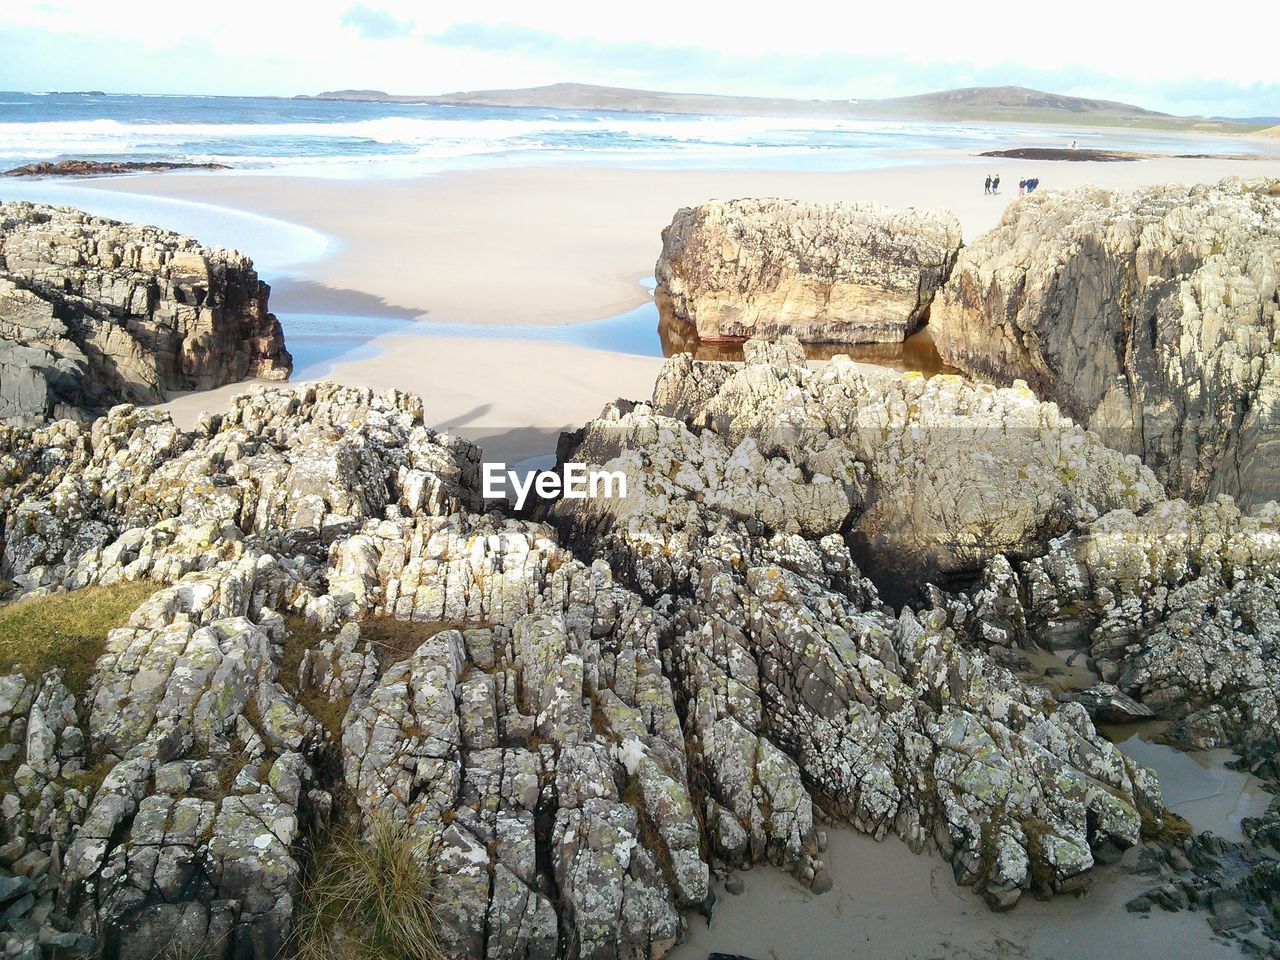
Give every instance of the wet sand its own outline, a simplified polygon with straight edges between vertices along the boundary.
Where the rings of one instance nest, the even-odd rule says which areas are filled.
[[[1258,816],[1266,811],[1273,797],[1258,778],[1251,774],[1227,768],[1226,764],[1236,757],[1227,749],[1188,753],[1145,739],[1138,733],[1116,744],[1124,753],[1155,771],[1160,782],[1164,801],[1167,806],[1190,823],[1197,832],[1209,831],[1232,841],[1242,841],[1241,820]]]
[[[762,866],[739,874],[747,889],[737,897],[715,884],[718,899],[710,928],[699,915],[690,917],[690,940],[669,955],[675,960],[703,960],[711,950],[765,960],[803,958],[856,958],[862,960],[1094,960],[1101,957],[1239,957],[1238,948],[1216,935],[1199,912],[1130,914],[1123,905],[1152,886],[1151,880],[1126,871],[1137,859],[1137,849],[1129,850],[1118,866],[1097,868],[1085,897],[1061,896],[1042,903],[1026,895],[1010,913],[994,914],[976,894],[955,884],[949,865],[931,853],[915,855],[895,836],[880,842],[845,828],[830,828],[824,860],[835,884],[831,892],[817,897],[782,871]],[[1143,739],[1136,733],[1119,744],[1126,753],[1157,771],[1168,807],[1200,831],[1209,830],[1231,840],[1240,840],[1240,819],[1262,813],[1272,799],[1255,777],[1226,768],[1227,750],[1191,755]]]
[[[1152,884],[1116,868],[1103,868],[1085,897],[1060,896],[1043,903],[1026,896],[1010,913],[992,913],[977,895],[955,884],[950,867],[934,854],[914,854],[893,836],[880,842],[846,829],[830,829],[825,861],[835,888],[817,897],[780,870],[762,866],[740,874],[747,889],[734,897],[715,884],[718,899],[709,929],[700,915],[690,917],[690,939],[668,955],[674,960],[704,960],[712,950],[761,960],[1093,960],[1129,957],[1194,957],[1204,960],[1239,958],[1238,948],[1215,936],[1202,915],[1194,912],[1141,916],[1128,913],[1123,905]]]

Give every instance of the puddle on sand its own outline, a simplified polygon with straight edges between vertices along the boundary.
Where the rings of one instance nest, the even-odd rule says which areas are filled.
[[[1032,672],[1028,679],[1059,693],[1084,690],[1100,682],[1100,676],[1081,663],[1074,663],[1057,653],[1039,648],[1016,650],[1017,654],[1031,663]],[[1084,657],[1080,655],[1080,660],[1085,661]]]
[[[700,342],[692,326],[672,316],[666,298],[654,289],[654,281],[649,277],[640,281],[652,298],[622,314],[594,321],[560,325],[459,323],[428,319],[417,320],[396,315],[321,314],[283,310],[277,312],[295,361],[295,379],[314,379],[330,375],[335,364],[376,356],[380,350],[370,342],[385,334],[485,339],[511,339],[562,343],[616,353],[667,358],[679,353],[691,353],[699,360],[742,361],[742,342]],[[806,355],[812,360],[826,360],[845,354],[853,360],[899,371],[916,371],[926,376],[960,372],[942,362],[927,326],[902,343],[882,344],[805,344]]]
[[[926,326],[903,342],[870,344],[812,343],[803,346],[809,360],[829,360],[838,355],[847,355],[853,360],[906,372],[918,372],[928,377],[940,374],[960,374],[959,370],[944,363],[935,346],[931,332]],[[678,353],[692,353],[697,360],[740,361],[744,358],[742,341],[702,341],[690,324],[674,316],[665,298],[659,292],[655,299],[658,316],[658,331],[663,355],[669,357]]]
[[[1225,764],[1235,759],[1235,755],[1226,750],[1186,752],[1144,738],[1154,734],[1134,732],[1133,727],[1111,728],[1112,733],[1122,730],[1129,735],[1127,739],[1115,741],[1122,752],[1156,772],[1166,806],[1189,822],[1197,832],[1208,830],[1230,841],[1242,841],[1241,820],[1264,813],[1273,798],[1254,775],[1227,768]]]
[[[1265,813],[1273,798],[1256,776],[1227,767],[1237,757],[1228,750],[1186,752],[1156,741],[1170,725],[1166,720],[1152,719],[1127,724],[1097,723],[1097,731],[1117,745],[1128,756],[1156,772],[1160,784],[1165,805],[1192,824],[1197,832],[1208,830],[1231,841],[1242,841],[1241,820]],[[1016,651],[1033,666],[1026,678],[1058,693],[1086,689],[1101,679],[1081,662],[1077,663],[1053,652],[1034,649]]]

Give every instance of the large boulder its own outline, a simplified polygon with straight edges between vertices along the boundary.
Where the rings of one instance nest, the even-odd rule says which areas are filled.
[[[656,267],[659,301],[668,307],[673,317],[693,326],[703,342],[792,334],[805,343],[902,342],[925,321],[935,291],[948,276],[961,244],[961,226],[950,213],[910,209],[898,211],[874,204],[804,203],[771,198],[710,202],[679,210],[662,234],[663,248]]]
[[[19,202],[0,204],[0,419],[36,422],[49,417],[91,417],[120,402],[153,403],[163,401],[169,392],[208,389],[251,377],[284,381],[292,369],[280,326],[267,307],[269,288],[259,280],[250,259],[234,251],[208,248],[187,237],[153,227],[118,223],[66,208]]]
[[[943,360],[970,373],[1005,384],[1019,378],[1120,450],[1140,454],[1172,491],[1199,501],[1224,492],[1250,507],[1280,495],[1280,290],[1280,181],[1227,179],[1216,185],[1150,187],[1130,194],[1093,188],[1033,195],[1011,206],[997,227],[966,248],[931,311],[930,329]]]

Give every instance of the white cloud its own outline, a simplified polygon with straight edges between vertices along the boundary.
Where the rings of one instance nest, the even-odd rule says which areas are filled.
[[[945,63],[952,77],[971,70],[982,77],[1035,71],[1060,77],[1059,90],[1077,73],[1097,92],[1097,77],[1115,77],[1117,90],[1215,80],[1236,85],[1280,83],[1271,28],[1255,0],[1220,0],[1207,12],[1204,4],[1173,0],[1158,7],[1105,0],[1076,0],[1069,4],[964,4],[931,0],[909,4],[842,4],[797,0],[784,6],[649,0],[640,8],[591,0],[553,0],[541,3],[490,0],[482,5],[425,5],[415,0],[314,0],[308,3],[220,0],[215,17],[202,5],[140,0],[7,1],[1,32],[75,54],[50,63],[15,43],[14,57],[0,57],[0,85],[30,88],[23,75],[42,86],[101,86],[121,89],[149,78],[151,90],[291,94],[347,85],[420,93],[576,79],[607,83],[639,77],[667,89],[714,84],[720,91],[809,95],[875,95],[921,89],[915,74],[927,85]],[[760,78],[724,75],[733,88],[696,69],[645,70],[643,59],[609,65],[571,54],[599,44],[700,47],[738,64],[759,58]],[[474,24],[560,36],[554,49],[497,50],[423,43],[423,38]],[[771,57],[802,64],[805,58],[825,58],[828,75],[808,82],[793,69],[775,76],[768,68]],[[851,83],[892,86],[894,90],[834,89],[840,57],[849,58]],[[786,83],[786,89],[759,90],[770,82]],[[875,70],[857,68],[866,59],[875,59]],[[590,77],[568,72],[591,69]]]

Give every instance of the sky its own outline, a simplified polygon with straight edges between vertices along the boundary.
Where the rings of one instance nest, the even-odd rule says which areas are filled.
[[[25,91],[101,89],[111,92],[253,95],[290,95],[342,88],[378,89],[396,93],[435,93],[571,81],[678,91],[811,98],[866,98],[905,95],[952,87],[1015,84],[1066,94],[1114,99],[1172,113],[1232,116],[1280,116],[1280,61],[1274,52],[1274,22],[1260,0],[1141,3],[1107,0],[1032,3],[882,2],[871,4],[795,1],[782,4],[649,0],[635,6],[600,0],[501,0],[447,5],[431,0],[221,0],[214,5],[173,0],[2,0],[0,14],[0,89]]]

